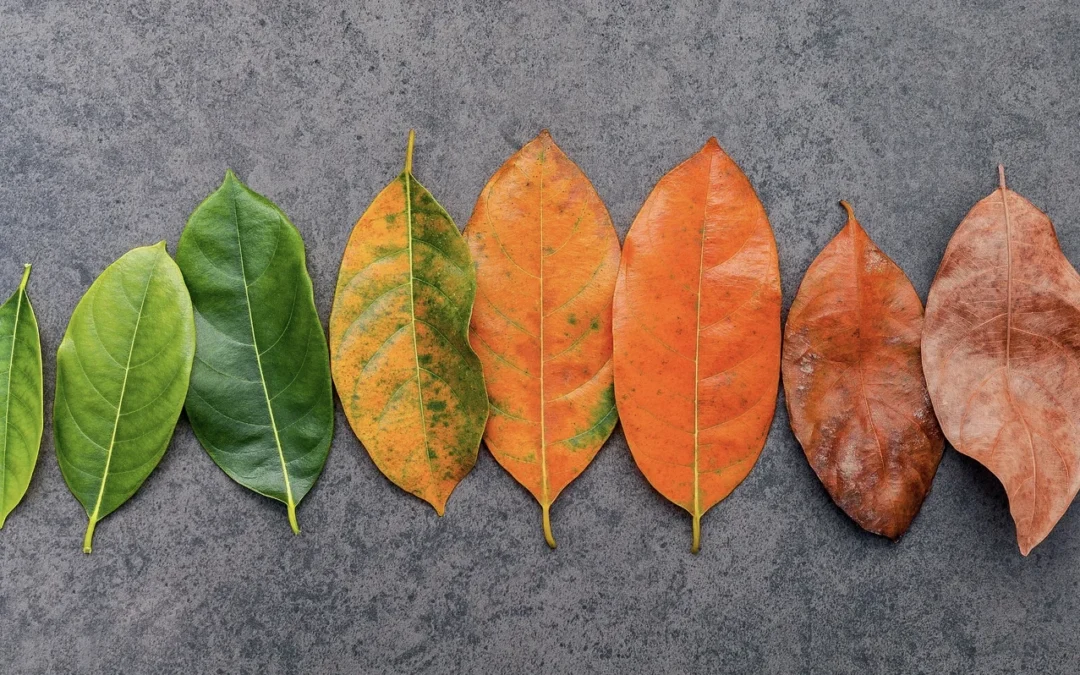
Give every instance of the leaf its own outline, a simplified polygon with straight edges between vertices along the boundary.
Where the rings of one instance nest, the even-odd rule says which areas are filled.
[[[782,364],[785,393],[791,424],[810,464],[836,504],[864,529],[896,540],[907,530],[930,489],[945,443],[933,412],[922,373],[920,347],[923,319],[923,306],[904,272],[878,248],[861,227],[847,202],[841,202],[848,214],[847,224],[810,265],[788,314]]]
[[[430,503],[441,516],[451,492],[473,467],[488,410],[480,361],[469,345],[467,327],[477,284],[467,247],[449,215],[411,174],[414,135],[410,132],[405,170],[382,190],[355,225],[343,257],[330,323],[334,380],[349,422],[380,471],[399,487]]]
[[[472,319],[472,334],[484,365],[492,414],[485,432],[485,442],[498,462],[540,502],[544,528],[546,543],[555,548],[548,510],[561,491],[587,467],[616,425],[612,362],[611,301],[619,260],[619,242],[607,210],[587,177],[556,145],[546,130],[512,157],[492,176],[477,202],[465,232],[477,267],[479,298]]]
[[[305,249],[300,233],[277,206],[239,181],[229,170],[223,182],[191,215],[179,242],[177,260],[192,296],[198,341],[186,411],[197,438],[217,465],[242,486],[286,504],[290,527],[299,534],[295,508],[319,478],[327,457],[333,432],[334,416],[327,346],[314,301],[312,285],[305,266]]]
[[[1021,195],[1005,188],[1004,171],[999,168],[1000,188],[976,204],[959,225],[947,248],[928,297],[922,352],[928,389],[945,436],[956,449],[987,467],[1002,482],[1007,492],[1021,552],[1026,555],[1047,536],[1069,506],[1080,487],[1080,289],[1080,278],[1061,252],[1051,221]]]
[[[780,279],[775,241],[765,213],[747,178],[712,138],[701,150],[662,178],[643,205],[626,237],[614,300],[615,389],[624,431],[638,468],[663,496],[687,510],[693,517],[693,553],[700,549],[700,516],[725,497],[748,475],[763,447],[775,409],[780,363]]]
[[[0,527],[25,494],[37,461],[43,429],[42,363],[38,325],[26,290],[31,268],[27,263],[18,290],[0,308],[0,468]]]
[[[82,549],[89,554],[96,524],[133,496],[161,459],[171,438],[187,392],[195,346],[195,332],[190,299],[179,270],[162,243],[131,250],[107,268],[93,283],[75,308],[57,355],[57,377],[54,410],[54,434],[59,466],[70,490],[82,504],[90,518]]]

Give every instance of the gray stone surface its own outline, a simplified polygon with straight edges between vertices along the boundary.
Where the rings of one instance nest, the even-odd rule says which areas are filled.
[[[131,247],[166,239],[173,250],[187,216],[229,168],[282,206],[304,234],[319,308],[325,320],[346,235],[371,198],[401,167],[407,129],[417,129],[416,173],[463,226],[482,185],[505,158],[545,126],[591,177],[622,235],[657,178],[714,135],[752,178],[778,234],[786,308],[809,261],[844,222],[837,199],[851,200],[868,232],[907,271],[923,299],[950,234],[972,204],[995,187],[995,164],[1005,162],[1012,185],[1054,218],[1067,256],[1080,263],[1080,5],[1073,0],[892,2],[753,0],[742,2],[586,2],[448,3],[141,0],[137,2],[0,0],[0,290],[15,287],[24,261],[35,263],[31,292],[42,327],[49,406],[56,348],[76,301],[99,271]],[[634,467],[620,430],[553,508],[559,551],[544,546],[538,507],[486,453],[454,495],[443,519],[381,477],[338,413],[337,435],[323,478],[299,508],[303,535],[291,535],[281,506],[238,487],[215,467],[182,420],[166,458],[134,499],[99,526],[92,557],[79,551],[86,516],[63,484],[48,431],[30,492],[0,534],[0,671],[15,673],[749,672],[1074,673],[1080,634],[1080,517],[1074,508],[1029,559],[1019,556],[1003,490],[983,468],[948,449],[923,512],[898,545],[861,532],[828,500],[791,436],[782,403],[760,462],[743,486],[705,516],[703,553],[689,555],[690,519],[652,490]]]

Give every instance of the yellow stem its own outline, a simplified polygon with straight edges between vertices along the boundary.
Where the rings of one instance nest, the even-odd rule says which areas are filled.
[[[700,548],[701,532],[700,521],[701,517],[700,514],[693,514],[692,529],[692,544],[691,553],[696,554],[699,552]]]
[[[287,505],[289,523],[294,534],[300,534],[300,530],[297,519],[296,512],[296,505],[291,503]]]
[[[405,166],[404,173],[412,173],[412,162],[415,137],[415,131],[410,129],[407,145]]]
[[[543,527],[545,539],[550,548],[555,549],[556,547],[556,543],[553,536],[550,520],[550,504],[542,504],[543,522]]]
[[[89,555],[92,551],[92,541],[94,532],[96,525],[96,520],[90,519],[84,538],[83,545],[83,552]]]

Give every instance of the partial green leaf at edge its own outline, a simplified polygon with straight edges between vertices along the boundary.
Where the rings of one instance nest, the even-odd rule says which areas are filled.
[[[242,183],[228,170],[221,186],[204,200],[190,217],[178,245],[177,260],[192,297],[198,340],[186,410],[190,422],[203,447],[223,471],[241,485],[285,504],[292,531],[300,533],[295,508],[321,475],[333,437],[334,413],[326,338],[315,307],[312,284],[306,268],[304,244],[300,234],[281,209]]]
[[[57,355],[57,378],[54,408],[54,434],[59,465],[69,488],[86,510],[89,521],[83,545],[84,552],[90,553],[96,524],[133,496],[161,459],[169,443],[185,399],[195,348],[195,330],[191,303],[178,267],[161,244],[133,249],[109,266],[93,283],[74,310]]]
[[[43,389],[42,362],[38,326],[26,289],[32,265],[26,264],[19,288],[0,308],[0,529],[4,524],[7,517],[24,497],[37,462],[43,429]]]

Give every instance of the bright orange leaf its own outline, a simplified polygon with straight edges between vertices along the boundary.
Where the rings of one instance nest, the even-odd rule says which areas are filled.
[[[611,301],[619,260],[619,242],[607,210],[589,180],[544,131],[509,159],[491,178],[478,200],[465,232],[477,268],[478,294],[472,317],[471,339],[484,365],[491,411],[483,439],[498,462],[537,499],[542,508],[545,539],[554,548],[549,509],[562,490],[585,469],[613,430],[617,419],[613,391]]]
[[[701,150],[663,177],[646,200],[626,237],[614,300],[614,357],[617,400],[625,433],[635,461],[654,488],[693,515],[693,552],[700,548],[700,516],[725,497],[748,475],[763,447],[775,409],[780,363],[780,279],[775,241],[765,213],[749,181],[713,138]]]

